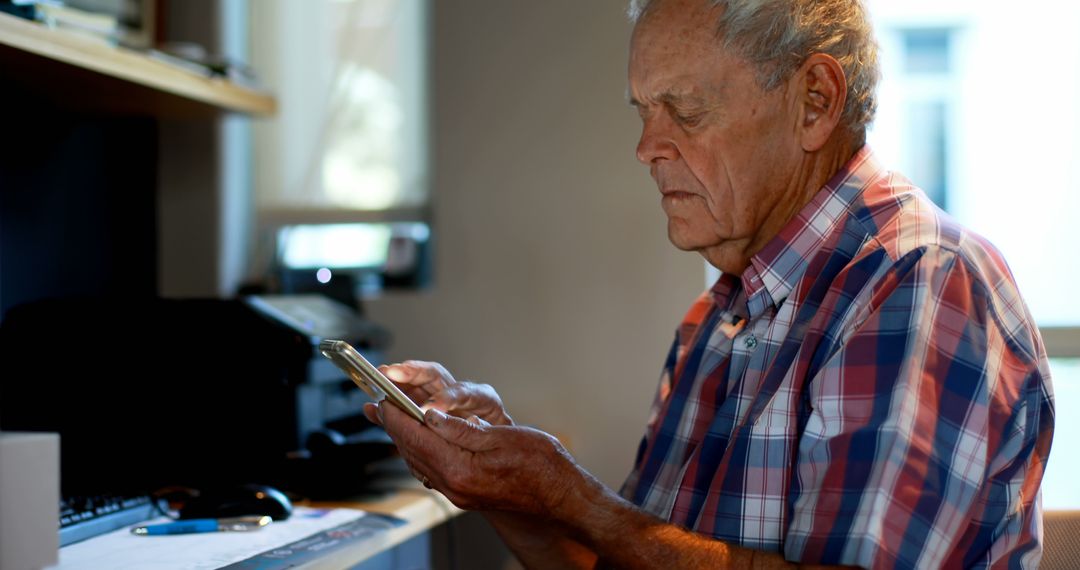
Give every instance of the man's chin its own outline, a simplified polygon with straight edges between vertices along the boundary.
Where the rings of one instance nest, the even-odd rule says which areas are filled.
[[[688,234],[685,225],[679,220],[671,219],[668,224],[668,237],[670,242],[678,249],[684,251],[699,251],[710,246],[716,245],[715,238],[711,241],[702,239],[700,237]]]

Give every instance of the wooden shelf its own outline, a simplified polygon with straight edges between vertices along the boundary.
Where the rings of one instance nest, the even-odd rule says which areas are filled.
[[[157,60],[134,50],[106,45],[97,40],[0,13],[0,90],[12,85],[18,86],[61,107],[81,111],[102,111],[125,114],[147,114],[163,117],[201,116],[225,111],[269,116],[276,111],[276,101],[271,95],[243,87],[220,78],[209,78]]]

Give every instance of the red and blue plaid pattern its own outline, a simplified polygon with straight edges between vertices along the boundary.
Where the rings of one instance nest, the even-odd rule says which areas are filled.
[[[754,549],[783,553],[790,561],[870,567],[1036,567],[1041,554],[1041,498],[1039,488],[1051,442],[1054,411],[1048,364],[1039,335],[1002,257],[988,242],[957,225],[904,178],[882,169],[864,147],[751,263],[741,276],[725,275],[694,303],[677,332],[634,468],[622,493],[646,511],[706,535]],[[739,318],[747,321],[737,330],[721,326]]]

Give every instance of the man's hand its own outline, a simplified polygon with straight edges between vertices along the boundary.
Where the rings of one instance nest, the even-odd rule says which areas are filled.
[[[605,565],[622,568],[690,567],[793,568],[779,554],[758,552],[723,543],[662,521],[626,502],[578,466],[554,437],[534,429],[517,426],[495,426],[484,422],[474,423],[429,408],[422,424],[386,400],[373,409],[375,420],[382,424],[415,475],[463,509],[485,511],[509,544],[530,568],[592,568],[599,557]]]
[[[389,402],[382,402],[378,408],[379,419],[415,475],[441,492],[457,506],[465,509],[511,511],[545,518],[557,511],[570,484],[582,475],[564,448],[554,437],[534,429],[516,426],[494,426],[485,422],[474,423],[432,409],[427,412],[424,424],[420,424]]]
[[[513,420],[506,411],[500,397],[490,385],[467,382],[457,382],[445,367],[437,363],[410,360],[403,363],[379,366],[379,370],[391,380],[398,384],[406,394],[424,409],[434,408],[455,416],[468,419],[474,416],[494,425],[513,425]]]
[[[501,476],[496,488],[484,488],[482,481],[491,479],[492,473],[473,478],[466,474],[467,469],[480,468],[494,459],[499,471],[516,470],[515,460],[499,454],[499,445],[520,438],[565,458],[565,450],[550,436],[531,430],[508,434],[491,434],[492,426],[513,426],[513,421],[507,413],[499,396],[490,385],[459,382],[440,364],[420,361],[408,361],[378,368],[422,408],[438,410],[465,419],[468,423],[447,419],[443,428],[425,427],[410,419],[387,429],[398,444],[399,451],[417,478],[438,489],[459,506],[487,504],[494,505],[500,496],[509,495],[535,513],[541,504],[555,500],[508,486]],[[592,568],[596,562],[594,554],[566,536],[564,528],[548,520],[549,512],[540,517],[506,510],[510,505],[500,504],[483,513],[518,558],[530,568]],[[363,409],[370,420],[381,425],[386,414],[376,404],[368,403]],[[534,472],[540,487],[550,494],[556,489],[542,481],[540,473]],[[418,458],[430,448],[441,454],[425,461]],[[469,441],[476,449],[451,444],[459,437]],[[391,421],[399,416],[398,409],[386,404]],[[428,466],[432,462],[449,468],[439,474]],[[520,454],[524,448],[513,442],[510,448]],[[415,442],[420,447],[409,447],[407,441]],[[474,432],[469,426],[479,427]]]

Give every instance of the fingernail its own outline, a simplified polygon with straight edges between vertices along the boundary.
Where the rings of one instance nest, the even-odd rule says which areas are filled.
[[[380,421],[384,421],[384,414],[382,404],[381,406],[381,402],[377,407],[377,414],[380,420]]]
[[[437,426],[441,425],[446,416],[443,412],[437,409],[432,408],[427,411],[425,418],[425,423],[433,426]]]
[[[399,369],[395,368],[390,368],[384,373],[388,378],[395,381],[399,381],[403,380],[403,374]]]

